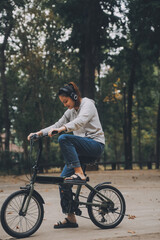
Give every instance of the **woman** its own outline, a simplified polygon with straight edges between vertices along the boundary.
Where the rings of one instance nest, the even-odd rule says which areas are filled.
[[[63,170],[61,174],[62,177],[65,177],[65,182],[72,183],[85,183],[86,178],[83,172],[79,158],[80,156],[93,157],[100,157],[104,149],[105,140],[104,135],[99,118],[97,110],[95,106],[94,101],[88,98],[82,98],[79,90],[77,86],[74,82],[70,82],[70,83],[61,88],[60,89],[58,94],[60,100],[64,106],[68,108],[58,122],[46,128],[36,132],[37,135],[43,135],[47,133],[51,137],[53,136],[52,132],[56,130],[59,134],[63,131],[67,132],[73,132],[73,135],[69,134],[64,134],[60,135],[58,139],[63,156],[65,161],[65,165]],[[63,213],[67,213],[67,218],[65,218],[63,222],[59,222],[53,226],[55,228],[73,228],[78,227],[75,216],[74,212],[74,208],[70,207],[69,206],[68,198],[72,199],[72,192],[68,184],[60,186],[61,205]],[[28,137],[28,141],[30,138],[35,133],[31,133]]]

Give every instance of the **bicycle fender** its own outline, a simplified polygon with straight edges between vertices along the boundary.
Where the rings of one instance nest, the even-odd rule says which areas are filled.
[[[33,195],[34,195],[43,203],[41,204],[45,204],[45,203],[41,195],[35,190],[34,190],[32,194]],[[29,193],[30,189],[29,191],[29,187],[27,190],[27,187],[20,187],[20,189],[22,190],[19,191],[23,190],[21,191],[26,191],[24,192]]]
[[[33,193],[38,199],[39,197],[39,200],[43,203],[41,204],[45,204],[44,200],[40,194],[35,190],[34,189]]]
[[[98,184],[93,188],[96,188],[103,185],[110,184],[112,183],[110,182],[103,182]]]

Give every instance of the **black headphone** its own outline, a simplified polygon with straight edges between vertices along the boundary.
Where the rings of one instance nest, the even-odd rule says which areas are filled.
[[[58,95],[65,94],[70,97],[71,97],[72,100],[77,101],[78,97],[72,84],[67,84],[69,85],[66,85],[63,87],[59,89],[59,91]]]

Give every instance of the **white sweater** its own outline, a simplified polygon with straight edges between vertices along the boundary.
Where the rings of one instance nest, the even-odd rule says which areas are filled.
[[[66,127],[68,133],[73,131],[73,134],[78,136],[91,138],[98,142],[105,144],[105,139],[103,130],[101,125],[96,107],[94,101],[90,99],[85,97],[84,99],[83,97],[80,106],[78,110],[73,109],[69,109],[65,111],[64,115],[54,124],[47,128],[40,130],[44,133],[43,134],[47,133],[53,128],[58,128],[64,126]]]

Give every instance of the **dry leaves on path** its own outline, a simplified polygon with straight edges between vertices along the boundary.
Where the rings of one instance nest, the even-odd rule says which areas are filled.
[[[135,234],[135,231],[132,230],[128,230],[128,233],[133,234]]]
[[[128,219],[135,219],[137,217],[134,215],[128,215]]]

